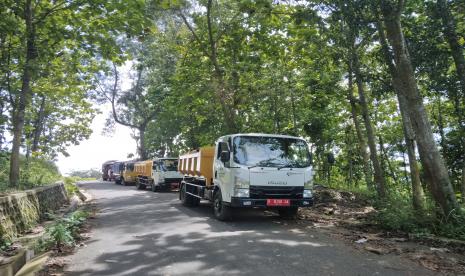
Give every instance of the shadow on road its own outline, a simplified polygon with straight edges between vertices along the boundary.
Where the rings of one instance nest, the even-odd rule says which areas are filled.
[[[215,220],[210,205],[203,203],[197,208],[187,208],[181,205],[177,198],[177,194],[169,193],[155,193],[148,191],[139,191],[132,187],[127,187],[106,183],[99,184],[84,184],[98,199],[100,211],[94,230],[96,242],[78,251],[67,275],[240,275],[326,275],[330,274],[359,275],[370,275],[378,273],[385,275],[410,275],[415,271],[394,260],[376,258],[371,254],[363,254],[341,245],[323,234],[300,227],[294,222],[285,221],[274,215],[255,210],[242,211],[236,216],[234,221],[226,223]],[[85,264],[79,263],[81,258],[90,258]]]

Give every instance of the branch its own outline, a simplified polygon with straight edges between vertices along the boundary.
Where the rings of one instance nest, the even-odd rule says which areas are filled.
[[[397,8],[396,12],[398,17],[400,17],[402,13],[404,7],[405,1],[406,0],[398,0]]]
[[[210,55],[205,49],[205,47],[203,47],[203,43],[198,36],[193,28],[189,23],[187,19],[181,11],[179,11],[179,15],[180,15],[183,21],[186,25],[192,34],[194,38],[199,44],[203,53],[208,57],[210,57]]]
[[[113,86],[111,93],[112,93],[111,97],[112,113],[114,121],[122,125],[127,126],[133,128],[138,128],[137,126],[127,122],[125,122],[119,119],[116,111],[115,104],[115,100],[117,92],[117,89],[119,77],[117,68],[115,63],[113,63],[113,67],[115,78]]]
[[[211,49],[212,53],[216,52],[216,47],[215,42],[213,38],[213,34],[211,22],[211,12],[212,0],[208,0],[207,7],[207,23],[208,33],[210,44]]]
[[[64,5],[68,2],[67,1],[63,1],[63,2],[57,4],[51,8],[46,10],[43,14],[41,14],[35,22],[33,22],[37,24],[40,23],[44,20],[49,16],[54,13],[60,11],[65,10],[72,7],[73,6],[80,6],[86,1],[76,1],[66,6],[62,6]]]

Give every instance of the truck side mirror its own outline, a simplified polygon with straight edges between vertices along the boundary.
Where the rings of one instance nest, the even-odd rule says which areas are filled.
[[[311,152],[309,152],[309,161],[310,165],[313,165],[313,153]]]
[[[228,151],[222,151],[220,155],[220,160],[224,163],[229,162],[230,158],[230,152]]]

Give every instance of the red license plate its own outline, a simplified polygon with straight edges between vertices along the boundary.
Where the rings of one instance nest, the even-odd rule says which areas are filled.
[[[288,199],[267,199],[267,206],[290,206],[290,200]]]

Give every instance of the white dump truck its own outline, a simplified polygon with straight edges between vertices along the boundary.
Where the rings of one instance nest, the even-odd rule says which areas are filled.
[[[134,165],[134,172],[136,176],[135,180],[137,189],[146,189],[146,187],[150,187],[151,190],[155,192],[165,189],[165,190],[178,188],[181,181],[184,176],[177,171],[178,162],[178,158],[157,158],[148,160],[136,162]]]
[[[277,210],[282,217],[295,217],[298,207],[307,207],[313,205],[312,182],[314,173],[312,169],[312,159],[306,141],[297,137],[281,135],[259,134],[236,134],[220,137],[212,147],[203,147],[195,151],[184,154],[179,157],[178,169],[184,176],[180,187],[179,198],[185,206],[197,206],[202,198],[213,202],[214,216],[220,220],[229,220],[235,208],[269,208]]]

